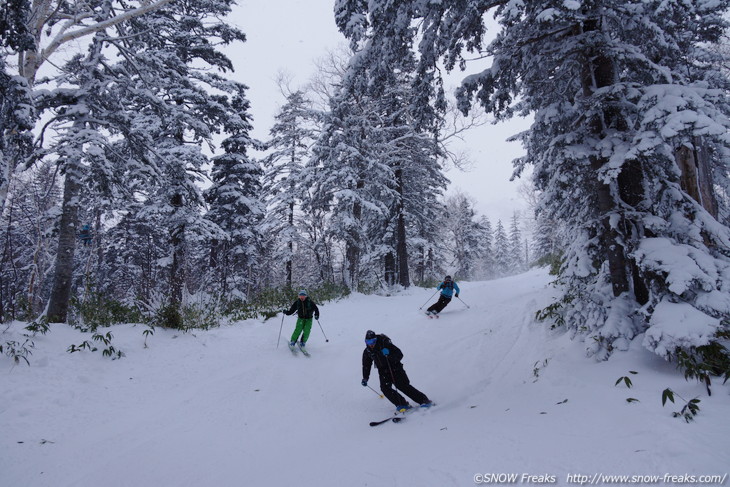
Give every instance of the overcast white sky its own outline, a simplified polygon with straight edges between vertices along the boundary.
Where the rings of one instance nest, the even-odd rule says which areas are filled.
[[[254,121],[254,136],[263,140],[267,138],[274,116],[283,101],[275,81],[278,73],[283,70],[294,76],[293,86],[303,85],[315,71],[314,60],[322,57],[328,49],[333,49],[346,41],[335,26],[333,12],[334,0],[240,0],[229,20],[246,33],[248,41],[227,51],[235,66],[237,80],[249,86],[248,96],[251,102]],[[476,211],[490,218],[494,226],[499,218],[507,226],[514,210],[525,210],[526,204],[516,191],[520,181],[509,182],[512,171],[511,161],[524,153],[520,143],[508,143],[504,139],[528,127],[526,121],[518,120],[510,123],[475,128],[468,134],[464,145],[474,162],[472,170],[464,172],[451,168],[446,175],[452,182],[451,191],[457,188],[470,195],[477,201]],[[456,75],[451,82],[455,85],[461,75]],[[469,73],[479,68],[470,68]]]

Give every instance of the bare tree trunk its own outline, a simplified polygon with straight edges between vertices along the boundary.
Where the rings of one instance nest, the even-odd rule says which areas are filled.
[[[213,273],[213,278],[218,284],[217,292],[220,292],[221,296],[227,296],[228,286],[229,252],[228,254],[229,247],[228,243],[214,238],[211,242],[209,256],[209,266]]]
[[[418,252],[418,258],[415,266],[414,275],[417,283],[424,283],[425,261],[425,250],[423,246],[420,246]]]
[[[354,290],[357,289],[359,278],[359,267],[362,243],[359,234],[359,228],[350,231],[349,239],[346,244],[347,278],[349,279],[349,287]],[[359,226],[362,216],[362,209],[360,203],[353,203],[353,218]],[[359,180],[356,185],[357,189],[362,189],[365,181]]]
[[[402,211],[399,212],[397,226],[397,240],[396,253],[397,259],[399,284],[406,288],[410,286],[410,282],[408,258],[406,235],[405,218]]]
[[[426,258],[424,268],[425,268],[425,272],[429,279],[435,277],[434,270],[434,262],[433,247],[429,247]]]
[[[686,192],[715,218],[718,216],[717,205],[714,194],[712,176],[709,160],[707,152],[702,145],[702,140],[698,137],[693,137],[693,147],[683,145],[675,150],[675,159],[681,171],[680,184],[683,190]]]
[[[599,179],[599,170],[609,161],[602,157],[591,157],[590,162],[591,168],[595,177],[595,189],[598,214],[601,221],[601,240],[606,253],[613,293],[616,297],[630,289],[624,248],[619,233],[610,221],[612,215],[620,209],[612,197],[610,185],[605,183]],[[589,97],[598,89],[614,84],[616,77],[616,71],[614,62],[598,49],[594,48],[585,53],[585,62],[582,79],[583,94]],[[603,136],[612,124],[621,123],[618,119],[618,114],[614,113],[609,108],[604,110],[602,116],[597,116],[589,122],[591,131],[599,138]],[[586,31],[600,31],[600,18],[593,18],[584,22],[582,28]]]
[[[396,272],[395,267],[395,257],[393,252],[388,252],[384,257],[384,278],[386,285],[390,286],[394,285],[396,281],[395,276]]]
[[[403,198],[404,194],[403,171],[399,167],[395,172],[396,189],[398,194],[398,199],[396,207],[397,216],[396,227],[396,254],[398,283],[405,288],[410,287],[410,282],[407,247],[407,235],[405,222]]]
[[[288,243],[289,256],[287,260],[285,265],[286,275],[286,283],[289,289],[291,288],[293,283],[293,270],[292,272],[293,264],[292,260],[293,252],[293,242],[290,240]],[[294,224],[294,203],[292,202],[289,206],[288,223],[290,228],[293,228]]]
[[[209,265],[211,269],[217,269],[218,265],[220,250],[220,242],[216,239],[212,239],[211,243],[209,255]]]
[[[183,291],[186,280],[185,229],[185,222],[178,222],[173,225],[170,231],[170,240],[172,248],[172,261],[170,275],[170,303],[173,308],[179,310],[183,297]],[[183,202],[183,197],[180,193],[173,195],[171,201],[172,208],[182,208]]]
[[[101,275],[102,270],[104,262],[104,251],[102,239],[102,234],[101,211],[97,210],[95,213],[94,236],[94,242],[96,246],[97,262],[97,276]]]
[[[50,296],[46,314],[50,322],[66,322],[68,313],[72,282],[76,239],[76,231],[78,224],[78,195],[81,187],[77,179],[78,175],[75,170],[77,163],[69,161],[66,171],[61,218],[59,228],[58,244],[52,290]]]
[[[598,211],[601,216],[602,233],[601,238],[608,262],[609,270],[613,293],[616,297],[629,290],[629,284],[626,272],[626,262],[624,254],[624,248],[621,244],[621,239],[615,227],[611,225],[610,218],[612,212],[616,210],[611,194],[609,185],[596,181],[596,192],[598,207]],[[591,163],[591,167],[596,175],[606,161],[603,159],[592,158]]]

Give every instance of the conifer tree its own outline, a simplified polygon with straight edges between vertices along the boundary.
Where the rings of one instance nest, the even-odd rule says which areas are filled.
[[[519,217],[515,211],[511,219],[509,235],[509,256],[511,273],[517,273],[522,272],[525,268],[526,260],[524,256],[525,252],[520,226]]]
[[[510,263],[509,240],[500,218],[497,223],[494,233],[494,269],[496,277],[502,277],[510,273]]]
[[[277,263],[284,263],[285,284],[290,288],[293,284],[293,262],[296,246],[303,244],[303,223],[297,222],[297,213],[308,193],[307,178],[304,178],[302,172],[311,155],[310,151],[315,137],[315,128],[313,124],[313,114],[303,90],[296,90],[288,95],[284,104],[275,118],[275,123],[270,131],[271,139],[265,144],[271,152],[263,161],[266,170],[265,181],[265,191],[268,197],[268,209],[264,231],[274,250],[270,257],[270,267],[277,267]]]
[[[209,206],[206,217],[224,232],[223,238],[211,238],[209,263],[217,283],[215,287],[225,299],[232,290],[240,297],[248,296],[258,284],[257,273],[262,241],[260,225],[265,213],[265,209],[261,200],[262,188],[261,181],[263,172],[259,164],[248,156],[248,150],[256,145],[249,135],[252,128],[249,119],[249,103],[245,95],[245,86],[231,82],[232,93],[229,115],[222,120],[224,132],[230,134],[222,143],[223,154],[212,158],[211,178],[214,184],[204,193]]]
[[[449,211],[443,222],[444,235],[443,240],[451,256],[450,267],[454,269],[454,274],[461,279],[470,280],[475,278],[479,262],[485,258],[487,253],[487,246],[490,242],[491,236],[487,237],[487,230],[480,221],[476,220],[476,213],[469,198],[464,193],[458,193],[446,200],[446,207]]]
[[[357,94],[351,97],[339,91],[331,101],[331,111],[326,114],[324,127],[313,148],[313,157],[306,176],[311,179],[313,195],[309,204],[318,208],[324,208],[332,215],[328,231],[333,237],[344,243],[344,283],[355,290],[359,286],[363,271],[367,274],[377,270],[373,261],[377,256],[375,249],[386,229],[387,202],[393,200],[393,190],[387,185],[392,180],[390,168],[371,154],[372,145],[367,142],[371,129],[377,122],[377,115],[367,97]]]
[[[366,98],[372,105],[374,117],[369,125],[368,148],[372,158],[384,164],[387,178],[382,180],[387,190],[377,197],[387,209],[385,215],[386,230],[374,248],[376,257],[382,256],[386,283],[410,286],[409,247],[410,237],[424,238],[424,230],[428,231],[430,214],[422,209],[434,208],[438,197],[445,187],[446,181],[441,172],[439,160],[442,156],[438,133],[441,121],[430,104],[419,102],[420,94],[411,88],[423,74],[417,70],[415,53],[407,39],[380,31],[378,23],[371,23],[365,18],[359,19],[356,26],[339,8],[349,9],[344,3],[336,7],[336,16],[343,32],[350,40],[354,54],[342,84],[342,96]],[[373,15],[387,17],[398,14],[400,7],[395,4],[381,4]],[[382,42],[389,46],[373,56],[366,46]],[[422,254],[423,248],[419,243],[417,247]]]
[[[493,277],[495,272],[495,259],[493,231],[492,224],[488,217],[484,216],[480,219],[480,224],[484,231],[483,244],[484,251],[479,268],[480,270],[478,275],[480,279],[489,279]]]

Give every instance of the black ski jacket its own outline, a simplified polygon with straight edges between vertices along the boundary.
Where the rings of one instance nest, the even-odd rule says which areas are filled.
[[[297,317],[305,319],[312,319],[313,315],[317,319],[319,319],[319,310],[316,304],[308,297],[303,301],[297,298],[288,311],[284,311],[284,314],[291,315],[297,312]]]
[[[369,379],[372,365],[374,363],[380,376],[392,381],[391,371],[400,370],[402,367],[403,354],[399,348],[393,344],[387,335],[376,335],[377,339],[375,345],[372,349],[366,345],[362,355],[363,379],[367,381]],[[388,354],[387,356],[382,353],[384,348],[388,349]]]

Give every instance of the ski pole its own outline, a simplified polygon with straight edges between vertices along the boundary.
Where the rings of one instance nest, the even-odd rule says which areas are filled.
[[[387,365],[391,375],[392,381],[392,385],[396,390],[400,390],[396,384],[396,382],[394,374],[391,366],[389,360],[388,356],[387,355],[385,356]]]
[[[439,292],[439,290],[438,290],[432,294],[428,299],[419,309],[420,310],[432,299],[435,294]]]
[[[325,334],[323,329],[319,320],[318,319],[316,320],[327,342],[329,341]]]
[[[284,317],[286,315],[282,314],[282,318],[281,323],[279,335],[277,342],[277,349],[278,349],[280,341],[280,339],[283,327]]]
[[[373,391],[375,393],[381,398],[384,398],[384,395],[379,393],[374,389],[370,386],[368,385],[367,387]]]
[[[458,298],[469,310],[470,308],[470,306],[465,303],[461,298],[457,296],[457,300]]]

